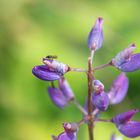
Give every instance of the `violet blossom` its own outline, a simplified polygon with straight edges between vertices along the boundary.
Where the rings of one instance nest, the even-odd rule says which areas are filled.
[[[103,41],[103,18],[97,18],[95,24],[89,34],[88,39],[88,46],[90,49],[90,54],[88,58],[88,68],[86,69],[69,67],[69,65],[60,62],[56,60],[55,61],[56,57],[52,56],[48,56],[42,60],[44,65],[33,66],[32,72],[36,77],[42,80],[51,82],[52,85],[48,87],[48,93],[53,103],[58,107],[62,109],[71,102],[73,104],[78,108],[80,112],[82,117],[79,122],[71,123],[63,123],[64,131],[57,136],[52,136],[53,140],[77,140],[77,133],[81,125],[85,124],[88,126],[89,136],[89,140],[93,140],[94,135],[93,134],[93,127],[95,127],[97,122],[104,122],[111,123],[115,124],[118,130],[124,135],[130,138],[134,138],[140,136],[140,121],[132,121],[132,117],[139,111],[135,109],[117,115],[111,119],[103,119],[100,115],[101,111],[106,111],[111,103],[115,105],[119,103],[126,97],[129,85],[129,81],[127,77],[124,72],[131,72],[140,69],[140,53],[133,54],[134,49],[136,48],[135,44],[132,44],[127,48],[117,54],[113,59],[108,62],[110,63],[105,64],[95,67],[93,63],[94,54],[97,50],[101,48]],[[83,72],[87,77],[88,85],[87,83],[88,89],[88,93],[86,97],[84,97],[86,100],[85,106],[82,105],[77,101],[72,89],[64,76],[68,72],[72,71],[77,72]],[[100,80],[96,80],[96,76],[94,73],[99,70],[109,66],[114,66],[122,72],[113,82],[108,92],[105,91],[105,86]],[[118,140],[120,139],[114,136],[116,135],[112,135],[111,140]],[[80,93],[81,97],[85,95],[85,93]],[[83,85],[82,89],[86,88]],[[73,115],[77,116],[77,113]]]

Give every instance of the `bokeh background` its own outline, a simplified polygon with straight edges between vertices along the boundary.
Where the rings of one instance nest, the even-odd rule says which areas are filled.
[[[105,37],[103,47],[95,55],[94,62],[94,66],[106,63],[120,51],[131,43],[136,43],[137,47],[136,52],[140,52],[140,18],[139,14],[140,0],[70,0],[72,1],[64,0],[0,0],[0,140],[51,140],[51,134],[57,135],[63,131],[62,122],[71,121],[78,121],[82,118],[80,112],[71,104],[62,111],[52,104],[47,93],[47,87],[49,83],[40,80],[34,77],[31,72],[33,66],[41,64],[42,57],[49,55],[57,55],[61,61],[73,67],[79,67],[87,68],[87,58],[89,54],[89,50],[87,47],[87,36],[97,17],[101,16],[105,19],[104,26],[104,33]],[[129,77],[130,83],[128,95],[123,102],[116,106],[111,106],[108,111],[102,114],[102,117],[109,118],[118,113],[134,108],[140,108],[140,71],[126,74]],[[73,89],[77,98],[81,104],[84,104],[87,93],[87,83],[86,76],[81,73],[76,73],[72,72],[67,74],[66,77]],[[129,138],[123,137],[118,131],[114,125],[105,123],[97,123],[95,130],[95,140],[110,140],[110,135],[114,132],[125,140],[129,140]],[[96,78],[101,80],[105,84],[106,90],[108,90],[112,82],[120,72],[113,68],[108,68],[95,73]],[[78,136],[78,140],[88,140],[87,126],[82,126],[79,131]],[[135,116],[135,120],[140,118],[140,113]],[[139,140],[140,138],[135,139]]]

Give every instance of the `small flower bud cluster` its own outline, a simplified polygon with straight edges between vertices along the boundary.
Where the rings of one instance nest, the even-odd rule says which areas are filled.
[[[125,73],[126,72],[132,72],[140,69],[140,53],[133,54],[134,49],[136,48],[136,44],[132,44],[120,52],[106,64],[101,65],[97,67],[93,67],[93,57],[95,52],[102,47],[103,39],[103,20],[100,16],[96,21],[88,36],[88,41],[87,45],[90,50],[90,56],[88,59],[88,69],[71,68],[67,64],[63,64],[63,63],[56,60],[55,61],[56,57],[52,56],[48,56],[45,58],[43,58],[43,65],[36,66],[32,69],[32,73],[39,79],[51,82],[51,86],[48,87],[48,93],[52,101],[58,108],[62,109],[71,102],[80,110],[83,115],[79,122],[69,123],[70,122],[63,123],[64,131],[57,136],[52,136],[52,140],[77,140],[77,133],[81,125],[84,124],[88,125],[89,134],[90,140],[93,140],[93,135],[92,131],[94,126],[96,126],[96,123],[100,121],[113,123],[120,132],[122,134],[130,138],[134,138],[140,136],[140,121],[133,121],[132,118],[137,112],[138,114],[138,109],[133,109],[129,111],[119,114],[108,120],[100,118],[100,112],[107,111],[109,106],[118,104],[124,100],[127,94],[129,83],[129,81]],[[88,85],[88,92],[85,103],[84,107],[76,99],[72,89],[69,84],[65,77],[65,74],[71,71],[87,73]],[[95,77],[94,73],[98,70],[110,66],[112,66],[117,69],[121,71],[121,72],[114,80],[111,85],[109,90],[106,90],[105,84],[104,84],[99,80]],[[122,140],[122,137],[117,137],[113,134],[110,140]],[[55,82],[53,81],[57,81],[57,87]]]

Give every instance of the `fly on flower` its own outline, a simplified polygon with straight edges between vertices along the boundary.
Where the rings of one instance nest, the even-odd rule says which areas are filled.
[[[55,55],[49,55],[47,56],[46,57],[46,58],[51,59],[55,59],[59,58]]]

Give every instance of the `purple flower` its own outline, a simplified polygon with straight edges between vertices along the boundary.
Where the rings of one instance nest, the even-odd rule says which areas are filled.
[[[97,93],[95,92],[92,96],[92,104],[101,111],[103,111],[107,110],[107,109],[109,105],[109,99],[107,94],[103,91],[99,93]]]
[[[67,65],[55,60],[52,60],[47,58],[43,58],[43,63],[49,67],[49,70],[59,73],[61,74],[59,75],[62,75],[66,73],[67,72],[68,72],[69,67]]]
[[[103,38],[103,31],[102,30],[103,20],[100,16],[96,21],[95,25],[94,26],[90,32],[88,38],[88,47],[92,50],[97,50],[102,46]]]
[[[38,65],[40,66],[36,66],[32,69],[32,73],[38,78],[42,80],[48,81],[52,81],[60,79],[61,75],[60,73],[52,71],[49,70],[48,66],[44,65]]]
[[[94,93],[92,95],[92,104],[101,111],[104,111],[108,108],[109,104],[109,99],[108,95],[104,92],[104,85],[98,80],[93,80]]]
[[[78,131],[79,125],[76,123],[64,123],[63,126],[65,130],[65,132],[69,133],[73,133]]]
[[[58,107],[62,109],[66,106],[68,102],[67,101],[61,90],[58,88],[49,87],[48,90],[49,95],[53,103]]]
[[[121,73],[114,81],[111,87],[109,92],[108,93],[108,94],[110,101],[111,104],[117,104],[121,102],[125,97],[127,93],[128,89],[129,82],[127,77],[126,77],[125,73]]]
[[[140,136],[140,122],[134,121],[130,121],[132,122],[127,123],[124,125],[119,125],[119,127],[118,128],[121,133],[128,137],[133,138]]]
[[[120,70],[124,71],[125,72],[132,72],[137,70],[140,69],[140,53],[136,53],[138,54],[134,54],[130,57],[132,58],[127,62],[121,65]]]
[[[76,140],[76,134],[78,130],[79,126],[75,123],[64,123],[63,126],[65,130],[63,133],[61,133],[58,137],[54,137],[53,135],[53,140]]]
[[[75,98],[70,86],[67,81],[67,80],[62,77],[59,79],[59,86],[58,88],[50,87],[48,88],[48,92],[50,96],[50,97],[54,104],[60,108],[61,108],[63,109],[69,102]]]
[[[42,80],[48,81],[52,81],[60,79],[62,75],[63,76],[67,71],[68,73],[69,68],[68,66],[55,60],[52,60],[47,58],[43,58],[43,63],[46,65],[42,65],[36,66],[32,69],[32,73],[38,78]]]
[[[116,116],[112,119],[112,122],[115,123],[119,131],[126,136],[132,138],[139,136],[140,136],[140,122],[136,121],[131,121],[131,119],[138,111],[137,109],[133,109],[133,110],[128,111],[120,114]]]
[[[138,69],[140,69],[140,53],[136,54],[133,54],[134,49],[136,48],[135,44],[131,44],[130,46],[122,51],[116,55],[116,57],[112,59],[112,65],[119,69],[120,70],[126,72],[130,72],[134,71]]]
[[[104,85],[98,80],[93,80],[92,85],[93,83],[94,90],[97,92],[95,93],[100,92],[104,91]]]
[[[56,138],[53,140],[76,140],[76,133],[68,133],[64,132],[62,133]]]
[[[74,95],[72,90],[69,84],[66,79],[62,78],[60,78],[59,81],[59,86],[60,90],[64,93],[63,94],[68,101],[73,100],[74,99]]]

